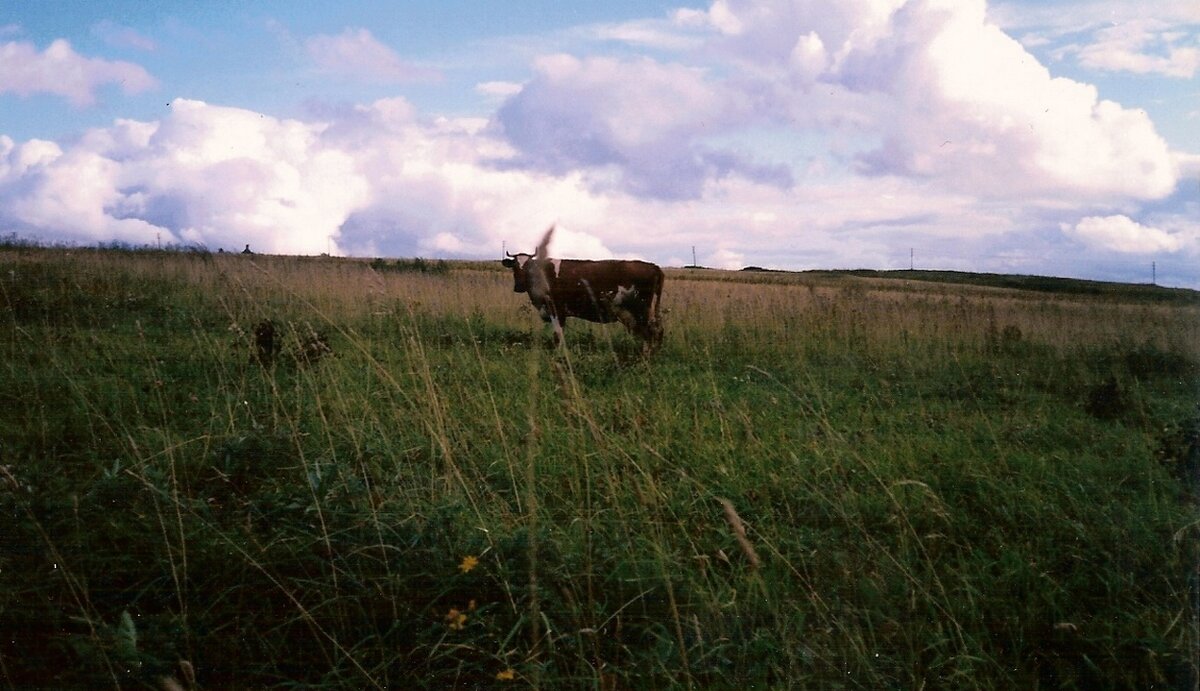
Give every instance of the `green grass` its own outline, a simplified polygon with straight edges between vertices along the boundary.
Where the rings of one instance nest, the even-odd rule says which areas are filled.
[[[1200,315],[1192,303],[1082,294],[1030,297],[1013,291],[842,277],[672,272],[665,289],[667,339],[651,360],[619,329],[571,322],[561,354],[504,272],[478,264],[378,264],[351,260],[13,248],[0,252],[0,521],[0,687],[159,687],[167,677],[206,688],[541,687],[554,688],[1171,688],[1194,680],[1198,632],[1188,586],[1197,564],[1197,512],[1187,479],[1195,464]],[[268,369],[253,361],[253,326],[266,317],[274,321],[282,346]],[[334,352],[311,363],[298,356],[319,332]],[[724,500],[741,516],[757,565],[726,519]]]

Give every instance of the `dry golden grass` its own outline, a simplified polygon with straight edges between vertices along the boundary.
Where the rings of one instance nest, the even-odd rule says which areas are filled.
[[[1024,340],[1061,351],[1115,343],[1145,344],[1200,360],[1200,306],[1141,302],[975,286],[850,276],[682,270],[669,270],[663,299],[666,327],[676,338],[699,343],[725,330],[747,331],[764,340],[785,340],[821,334],[870,351],[910,340],[947,344],[974,344],[1009,327]],[[464,262],[448,273],[376,271],[364,260],[227,254],[207,255],[152,253],[134,255],[83,250],[9,252],[10,257],[29,266],[69,263],[74,279],[63,289],[95,290],[130,272],[146,280],[191,285],[201,294],[219,295],[229,320],[242,325],[270,317],[336,322],[413,317],[476,317],[506,328],[524,329],[537,322],[524,295],[512,293],[509,275],[498,263]],[[572,330],[594,328],[574,320]]]

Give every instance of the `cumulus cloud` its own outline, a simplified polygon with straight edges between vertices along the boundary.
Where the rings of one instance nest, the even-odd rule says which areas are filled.
[[[105,212],[106,207],[119,201],[120,196],[115,188],[121,167],[110,159],[84,149],[64,151],[55,143],[36,140],[17,145],[9,137],[0,137],[0,221],[11,227],[52,229],[58,233],[75,231],[75,235],[90,241],[99,241],[117,238],[148,244],[156,239],[156,228],[142,220],[116,218]]]
[[[244,243],[261,252],[315,254],[330,249],[349,254],[497,256],[504,240],[512,247],[533,247],[548,223],[556,219],[590,229],[603,223],[605,202],[588,191],[577,176],[552,176],[497,168],[488,162],[506,153],[503,144],[480,134],[482,123],[471,119],[422,121],[408,102],[395,98],[325,113],[327,120],[312,122],[274,118],[253,111],[176,98],[167,117],[157,122],[122,121],[90,131],[69,146],[35,139],[20,144],[0,135],[0,229],[85,242],[117,240],[139,244],[161,242],[199,243],[211,247],[240,248]],[[611,257],[611,251],[597,236],[568,228],[555,240],[562,250],[576,256]]]
[[[342,227],[343,248],[354,254],[390,253],[408,255],[435,252],[474,256],[499,256],[504,242],[512,252],[534,247],[548,224],[557,220],[566,226],[596,227],[603,222],[606,200],[588,190],[579,175],[554,175],[494,165],[496,161],[512,155],[512,150],[483,131],[481,123],[473,119],[439,119],[426,123],[387,100],[357,108],[334,123],[324,135],[326,143],[354,152],[363,175],[372,182],[371,200],[354,211]],[[567,230],[556,235],[555,246],[579,256],[598,258],[612,254],[595,236]]]
[[[306,52],[317,68],[326,73],[367,81],[389,83],[400,83],[433,79],[440,75],[437,71],[406,62],[391,48],[380,42],[366,29],[347,29],[339,35],[315,35],[305,40],[304,45]]]
[[[843,150],[832,150],[834,164],[853,163],[852,173],[929,181],[947,189],[987,199],[1015,199],[1055,205],[1065,196],[1093,204],[1115,199],[1161,199],[1174,191],[1180,175],[1168,146],[1146,113],[1101,98],[1095,86],[1056,76],[987,17],[984,0],[850,0],[832,5],[819,0],[715,0],[706,11],[680,10],[673,15],[675,25],[690,38],[703,26],[709,31],[703,52],[682,48],[680,61],[551,55],[537,61],[533,78],[498,110],[496,121],[524,165],[553,173],[582,172],[596,190],[616,189],[643,197],[665,199],[699,198],[716,181],[730,175],[785,188],[794,184],[794,168],[777,159],[778,152],[736,146],[737,133],[760,126],[777,128],[798,138],[815,131]]]
[[[117,121],[112,127],[90,131],[76,145],[63,150],[34,141],[19,145],[7,144],[0,173],[0,223],[30,233],[49,232],[83,241],[114,239],[135,243],[162,241],[234,246],[249,242],[260,250],[312,253],[325,249],[329,235],[335,235],[351,207],[365,199],[367,189],[346,153],[320,146],[320,128],[295,121],[279,120],[241,109],[216,107],[197,101],[175,99],[170,116],[161,122]]]
[[[581,58],[560,54],[538,59],[534,78],[500,108],[496,118],[509,142],[520,152],[519,164],[557,174],[577,170],[586,172],[597,189],[614,188],[642,196],[661,198],[688,198],[698,196],[707,181],[729,175],[740,175],[770,184],[789,185],[790,173],[782,167],[759,164],[736,151],[707,145],[704,138],[723,132],[734,120],[743,122],[751,114],[727,91],[710,81],[703,70],[678,64],[663,64],[647,58],[628,61],[605,57]]]
[[[783,1],[716,0],[702,16],[691,10],[680,17],[691,25],[702,19],[713,28],[712,49],[740,65],[742,77],[733,84],[781,123],[837,131],[880,144],[857,154],[858,171],[871,175],[897,175],[926,180],[986,198],[1072,196],[1095,200],[1113,197],[1159,199],[1172,192],[1179,178],[1168,147],[1146,114],[1103,99],[1092,86],[1053,75],[1019,43],[988,20],[983,0],[853,0],[832,6],[816,0]]]
[[[1135,254],[1148,254],[1158,252],[1174,252],[1180,250],[1184,245],[1182,238],[1157,228],[1145,226],[1123,215],[1100,217],[1095,215],[1084,218],[1073,226],[1067,225],[1062,228],[1064,232],[1090,246],[1122,253]]]
[[[68,41],[59,38],[41,52],[30,42],[14,41],[0,44],[0,94],[11,93],[26,96],[37,93],[51,93],[64,97],[77,107],[89,106],[95,102],[97,89],[106,84],[116,84],[127,94],[139,93],[157,86],[157,82],[145,69],[133,63],[85,57],[75,52]]]

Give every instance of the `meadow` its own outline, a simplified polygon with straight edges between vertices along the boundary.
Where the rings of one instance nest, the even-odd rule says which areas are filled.
[[[9,246],[0,256],[0,688],[803,688],[826,689],[1196,688],[1200,629],[1199,451],[1200,299],[1191,291],[1026,289],[864,275],[667,270],[664,345],[649,359],[621,328],[571,322],[561,352],[499,263],[433,262]],[[270,319],[275,338],[263,348],[260,323]]]

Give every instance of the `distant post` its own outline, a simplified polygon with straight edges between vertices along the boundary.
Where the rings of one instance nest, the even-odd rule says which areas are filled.
[[[694,245],[692,246],[693,262],[693,266],[698,266],[698,264],[696,256],[696,249]]]
[[[914,248],[910,247],[910,271],[914,270]]]
[[[1152,261],[1152,285],[1156,285],[1156,262]]]

